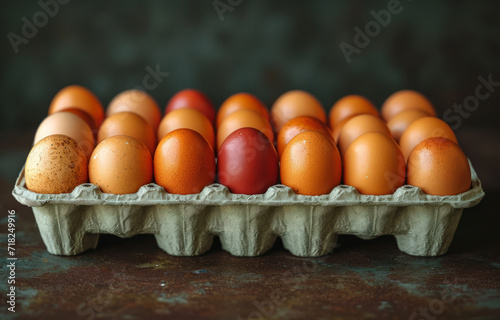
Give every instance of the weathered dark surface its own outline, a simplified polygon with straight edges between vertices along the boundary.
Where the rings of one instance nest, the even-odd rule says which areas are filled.
[[[331,255],[313,259],[297,258],[285,251],[279,243],[266,256],[251,258],[239,258],[222,251],[217,243],[209,253],[199,257],[173,257],[158,249],[153,236],[145,235],[124,239],[108,235],[102,236],[97,250],[73,257],[59,257],[48,254],[40,237],[31,209],[18,204],[9,193],[14,184],[12,179],[26,155],[31,133],[16,136],[18,143],[8,144],[2,150],[2,157],[11,159],[2,170],[1,193],[3,217],[0,224],[1,242],[6,243],[6,211],[14,209],[17,213],[17,311],[15,315],[8,313],[4,302],[0,315],[21,319],[34,317],[41,318],[84,319],[123,317],[129,319],[151,318],[168,315],[173,318],[244,319],[275,318],[347,319],[370,318],[401,319],[425,319],[425,313],[438,319],[500,319],[500,258],[497,231],[499,218],[495,203],[499,195],[496,182],[486,175],[499,157],[476,157],[482,152],[491,152],[492,144],[491,140],[471,141],[475,134],[462,138],[465,149],[473,143],[479,147],[470,153],[479,175],[486,183],[486,197],[479,205],[465,211],[453,242],[447,255],[433,258],[412,257],[400,252],[391,236],[365,241],[349,236],[340,236],[340,245]],[[3,277],[0,286],[3,296],[8,291]],[[6,274],[6,263],[2,263],[2,275]],[[15,152],[16,145],[25,147]]]

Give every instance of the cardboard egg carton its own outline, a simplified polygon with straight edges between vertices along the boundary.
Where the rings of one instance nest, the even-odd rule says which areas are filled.
[[[394,194],[381,196],[361,195],[352,186],[338,185],[330,194],[319,196],[296,195],[289,187],[278,185],[269,188],[265,194],[253,195],[232,194],[225,186],[218,184],[207,186],[200,194],[184,195],[168,194],[163,188],[153,183],[143,186],[136,194],[120,195],[102,193],[97,186],[89,183],[80,185],[70,194],[38,194],[25,189],[24,168],[17,179],[13,194],[20,203],[32,207],[42,238],[49,252],[56,255],[75,255],[97,247],[100,234],[111,234],[121,237],[129,237],[139,234],[154,234],[159,247],[169,254],[177,256],[194,256],[202,254],[210,250],[215,235],[219,237],[223,249],[236,256],[260,256],[272,247],[277,237],[281,237],[284,247],[294,255],[304,257],[322,256],[332,251],[340,234],[352,234],[364,239],[370,239],[383,235],[394,235],[400,250],[408,254],[418,256],[438,256],[446,253],[460,219],[463,209],[477,205],[484,195],[479,179],[471,165],[472,187],[468,192],[453,196],[436,196],[426,195],[417,187],[405,185],[396,190]]]

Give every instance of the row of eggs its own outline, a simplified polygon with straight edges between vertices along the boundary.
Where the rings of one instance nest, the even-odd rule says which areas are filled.
[[[426,193],[442,195],[462,193],[470,188],[470,171],[467,159],[458,145],[454,133],[445,122],[435,117],[436,112],[426,97],[415,91],[405,90],[394,93],[384,103],[380,113],[368,99],[358,95],[345,96],[335,103],[327,116],[321,104],[313,95],[299,90],[289,91],[278,98],[269,111],[259,99],[249,93],[237,93],[225,100],[217,112],[208,98],[201,92],[191,89],[180,91],[169,100],[163,117],[156,101],[146,91],[128,90],[117,95],[109,104],[105,117],[102,105],[93,93],[81,86],[69,86],[58,92],[51,102],[48,117],[40,124],[35,137],[35,145],[27,159],[25,175],[28,189],[41,193],[65,193],[89,179],[105,192],[120,194],[133,193],[141,186],[154,180],[168,192],[181,194],[198,193],[207,185],[215,182],[217,170],[218,181],[235,193],[254,194],[265,192],[269,186],[281,182],[300,194],[317,195],[328,193],[343,180],[363,194],[390,194],[406,182],[421,187]],[[67,151],[70,145],[78,146],[80,150]],[[447,176],[443,180],[439,174]]]

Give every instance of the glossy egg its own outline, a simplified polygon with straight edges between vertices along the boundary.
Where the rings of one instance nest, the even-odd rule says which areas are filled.
[[[70,193],[77,186],[88,181],[87,160],[83,151],[76,141],[68,136],[56,134],[45,137],[33,146],[27,158],[25,169],[25,179],[27,189],[36,193],[51,194]]]
[[[44,119],[38,128],[35,135],[34,144],[46,137],[55,134],[60,134],[68,136],[74,139],[80,146],[84,152],[88,160],[95,146],[95,139],[92,130],[82,118],[71,112],[62,111],[50,115]]]
[[[379,113],[378,111],[371,101],[364,97],[359,95],[347,95],[338,100],[332,107],[329,114],[329,121],[330,127],[333,131],[337,124],[356,115],[363,114],[370,114],[379,117]]]
[[[217,145],[219,149],[223,142],[230,134],[238,129],[246,127],[251,127],[259,130],[265,134],[270,141],[274,141],[274,134],[272,129],[269,123],[261,114],[251,110],[246,109],[242,109],[235,112],[227,116],[224,120],[220,125],[217,132]]]
[[[107,115],[108,117],[114,114],[122,112],[133,112],[144,118],[151,126],[156,133],[162,116],[157,102],[147,93],[141,90],[131,89],[122,92],[115,96],[109,104],[107,110]]]
[[[469,190],[471,186],[471,170],[466,156],[459,146],[454,142],[445,138],[438,137],[436,138],[428,138],[417,145],[409,155],[407,172],[408,171],[407,184],[419,187],[427,194],[443,196],[460,194]]]
[[[102,192],[116,194],[128,194],[137,192],[141,186],[151,183],[153,175],[153,164],[151,154],[145,145],[135,138],[128,136],[112,136],[99,143],[92,154],[89,166],[89,178],[90,182],[98,186]]]
[[[355,139],[347,149],[344,156],[344,184],[355,187],[361,194],[378,195],[392,194],[398,188],[404,184],[406,170],[404,157],[397,143],[390,137],[384,133],[376,132],[370,132],[362,135]]]
[[[401,136],[399,144],[406,160],[414,147],[424,140],[431,137],[443,137],[451,140],[456,143],[458,143],[457,139],[453,131],[446,122],[435,117],[422,117],[411,123]]]
[[[158,141],[160,141],[165,135],[174,130],[184,128],[191,129],[199,133],[209,142],[210,146],[214,149],[215,145],[215,133],[212,124],[206,116],[198,110],[190,108],[181,108],[179,109],[173,110],[166,115],[162,120],[158,129]]]
[[[265,193],[268,188],[276,184],[278,180],[279,171],[278,166],[278,157],[274,146],[262,132],[254,128],[246,128],[237,129],[227,137],[221,146],[218,154],[217,161],[219,182],[227,187],[232,193],[243,194],[258,194]]]
[[[278,135],[277,140],[277,151],[280,158],[286,145],[293,137],[302,132],[307,131],[316,131],[321,133],[333,140],[332,133],[325,123],[316,118],[308,116],[299,116],[289,121],[283,126]]]
[[[201,192],[205,186],[214,183],[216,166],[214,153],[208,142],[196,131],[189,129],[177,129],[167,134],[160,142],[157,147],[154,158],[154,172],[156,183],[164,188],[167,192],[175,194],[195,194]]]
[[[156,135],[150,124],[143,118],[135,113],[129,112],[121,112],[112,115],[105,119],[98,132],[97,139],[98,143],[99,143],[108,138],[113,136],[122,135],[133,137],[142,142],[148,149],[152,155],[154,155],[156,144]]]
[[[293,189],[295,193],[306,195],[317,195],[328,194],[340,183],[342,172],[341,160],[339,152],[332,140],[321,133],[314,131],[305,131],[295,136],[286,146],[281,157],[280,170],[281,183]]]
[[[399,113],[391,118],[387,123],[387,125],[395,141],[399,143],[402,134],[407,128],[411,123],[420,118],[430,116],[427,112],[421,110],[415,109],[411,109]]]
[[[218,128],[226,117],[235,112],[243,109],[250,110],[254,111],[258,113],[265,119],[269,121],[269,113],[267,109],[263,103],[255,96],[251,94],[247,93],[236,93],[225,100],[220,107],[217,115],[216,124]]]
[[[197,110],[206,116],[213,126],[215,119],[215,110],[212,103],[206,95],[199,91],[194,89],[185,89],[178,92],[171,98],[167,104],[165,111],[165,115],[174,110],[185,108],[189,108]]]
[[[338,144],[341,155],[344,155],[346,150],[349,146],[355,139],[363,134],[370,132],[379,132],[391,136],[390,131],[383,120],[373,115],[364,114],[362,115],[358,115],[354,117],[349,119],[343,127],[338,140]]]
[[[326,115],[322,105],[316,97],[309,93],[301,90],[292,90],[283,94],[276,100],[271,109],[271,119],[275,132],[279,132],[285,123],[294,118],[301,116],[309,116],[317,118],[326,124]]]
[[[433,106],[429,100],[422,94],[418,92],[411,90],[402,90],[394,93],[386,99],[382,106],[381,110],[382,116],[384,120],[388,121],[394,116],[403,111],[413,109],[418,109],[423,111],[427,113],[431,116],[435,116],[436,112]]]
[[[49,115],[66,109],[78,109],[90,115],[98,128],[100,126],[104,118],[104,110],[100,101],[89,89],[78,85],[70,85],[60,90],[54,97],[51,102],[49,109]]]

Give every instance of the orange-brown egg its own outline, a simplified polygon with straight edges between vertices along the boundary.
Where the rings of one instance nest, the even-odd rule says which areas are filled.
[[[293,137],[302,132],[307,131],[316,131],[322,133],[333,140],[332,134],[330,130],[325,123],[316,118],[308,116],[299,116],[289,121],[283,126],[278,135],[277,140],[277,151],[280,158],[286,145]]]
[[[363,115],[358,115],[349,119],[343,127],[338,140],[338,145],[342,157],[349,146],[355,139],[363,134],[370,132],[379,132],[385,134],[389,136],[391,135],[390,131],[387,127],[383,120],[375,116],[367,114],[361,114]]]
[[[269,113],[267,109],[263,103],[255,96],[251,94],[247,93],[236,93],[225,100],[222,104],[218,111],[216,120],[216,124],[217,128],[218,128],[226,117],[235,112],[244,109],[252,110],[260,114],[265,119],[269,121]]]
[[[285,123],[294,118],[301,116],[309,116],[317,118],[326,124],[326,115],[322,105],[316,97],[309,93],[301,90],[292,90],[283,94],[276,100],[271,109],[271,117],[275,132],[279,132]]]
[[[103,193],[122,194],[128,194],[137,192],[141,186],[145,185],[152,182],[153,174],[153,166],[152,157],[146,146],[138,140],[129,136],[118,135],[110,137],[99,143],[92,154],[89,166],[89,178],[90,182],[97,185]]]
[[[101,103],[97,97],[92,92],[86,88],[78,85],[70,85],[60,90],[54,97],[51,102],[49,109],[49,115],[66,109],[78,109],[84,111],[92,117],[97,127],[100,126],[104,118],[104,111]]]
[[[427,194],[443,196],[460,194],[469,190],[471,186],[471,170],[466,156],[459,146],[454,142],[449,139],[438,137],[426,139],[417,145],[409,155],[407,173],[408,171],[407,184],[419,187]]]
[[[399,113],[391,118],[387,123],[387,125],[395,141],[399,143],[402,134],[407,128],[411,123],[420,118],[430,116],[427,112],[417,109],[411,109]]]
[[[397,143],[389,136],[383,133],[377,132],[370,132],[362,135],[353,141],[347,149],[344,156],[344,183],[354,187],[362,194],[377,195],[391,194],[398,188],[404,184],[406,171],[404,157]]]
[[[162,117],[160,109],[156,101],[147,93],[141,90],[131,89],[122,92],[113,98],[109,104],[107,110],[107,117],[120,112],[133,112],[144,118],[151,126],[155,132],[156,132]]]
[[[436,112],[433,106],[429,100],[422,94],[418,92],[411,90],[402,90],[394,93],[386,99],[382,106],[381,113],[384,120],[388,121],[394,116],[403,111],[413,109],[418,109],[423,111],[427,113],[431,116],[435,116]]]
[[[286,145],[281,157],[280,171],[281,183],[293,189],[295,193],[306,195],[320,195],[330,193],[340,182],[342,173],[341,160],[339,152],[332,140],[323,134],[315,131],[305,131],[297,135]]]
[[[107,117],[99,129],[97,139],[99,143],[108,138],[113,136],[122,135],[133,137],[142,142],[147,147],[153,157],[156,146],[156,135],[150,124],[140,116],[131,112],[120,112]]]
[[[332,107],[329,114],[329,123],[333,131],[338,124],[347,119],[351,118],[356,115],[363,114],[371,114],[375,116],[379,117],[379,113],[378,111],[371,101],[364,97],[359,95],[347,95],[338,100]]]
[[[261,114],[251,110],[246,109],[242,109],[235,112],[229,115],[223,120],[218,129],[217,134],[217,149],[219,149],[223,142],[230,134],[238,129],[245,127],[251,127],[259,130],[267,136],[272,143],[274,140],[274,134],[272,129],[269,123]]]
[[[37,193],[48,194],[70,193],[77,186],[88,181],[87,160],[85,155],[79,144],[73,139],[64,135],[55,134],[46,137],[37,142],[33,147],[30,152],[27,159],[25,169],[25,179],[27,189]]]
[[[424,140],[431,137],[443,137],[449,139],[458,144],[458,142],[454,133],[447,123],[442,120],[435,117],[423,117],[411,123],[401,136],[399,144],[406,160],[414,147]]]
[[[213,183],[215,178],[216,165],[214,152],[206,140],[196,131],[189,129],[177,129],[167,134],[159,143],[154,158],[154,172],[156,183],[164,188],[167,192],[175,194],[193,194],[201,192],[205,186]]]
[[[62,134],[70,137],[77,141],[88,159],[90,159],[90,156],[95,146],[95,140],[92,131],[85,121],[74,113],[62,111],[50,115],[44,119],[38,128],[35,135],[34,144],[46,137],[55,134]]]
[[[208,142],[214,150],[215,144],[215,135],[213,127],[208,118],[204,114],[197,110],[192,108],[182,108],[180,109],[173,110],[166,114],[162,120],[158,129],[158,141],[159,141],[170,132],[179,129],[184,128],[191,129],[201,134]]]

